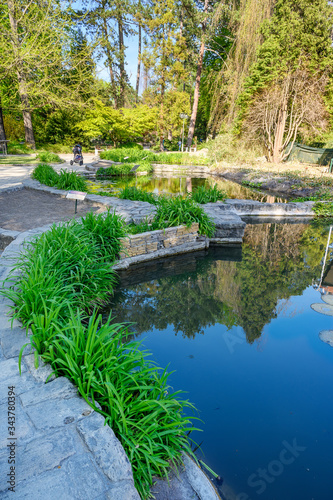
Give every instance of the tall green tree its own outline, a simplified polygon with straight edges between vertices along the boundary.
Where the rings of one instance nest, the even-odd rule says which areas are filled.
[[[282,161],[288,154],[288,147],[293,144],[302,127],[317,129],[325,127],[325,107],[323,98],[332,65],[332,6],[325,0],[277,0],[272,18],[263,23],[261,31],[263,42],[258,51],[256,63],[251,67],[250,74],[244,85],[244,89],[238,101],[241,109],[241,117],[244,121],[244,127],[250,134],[262,140],[266,148],[268,158],[274,162]]]
[[[158,125],[160,140],[160,148],[163,149],[163,140],[165,132],[165,95],[167,90],[171,88],[175,90],[179,84],[186,80],[187,74],[184,67],[185,49],[184,39],[180,29],[180,24],[177,12],[177,5],[176,0],[152,0],[150,10],[145,20],[145,28],[149,35],[150,39],[150,47],[144,51],[142,58],[146,68],[152,69],[154,85],[158,92],[159,98],[160,116]]]
[[[0,7],[0,83],[4,81],[10,81],[10,85],[6,90],[2,86],[3,98],[8,102],[17,103],[12,97],[16,93],[19,97],[19,104],[14,108],[23,114],[26,142],[35,148],[35,140],[32,119],[32,111],[44,106],[67,107],[77,105],[80,100],[79,92],[85,80],[85,69],[82,65],[82,53],[78,61],[70,51],[70,19],[66,12],[61,9],[60,5],[50,0],[39,0],[27,3],[22,0],[2,0]]]

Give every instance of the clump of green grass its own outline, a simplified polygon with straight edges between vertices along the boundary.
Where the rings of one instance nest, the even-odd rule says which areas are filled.
[[[63,161],[57,154],[47,151],[38,153],[36,158],[43,162],[48,163],[46,162],[55,163],[62,163]]]
[[[7,281],[13,285],[0,292],[14,301],[13,316],[21,320],[25,326],[31,328],[30,344],[45,361],[50,363],[57,376],[66,376],[76,384],[81,395],[96,411],[102,413],[124,447],[132,466],[135,484],[142,498],[149,498],[154,475],[166,476],[170,465],[178,466],[183,451],[191,452],[188,435],[194,428],[188,417],[184,415],[184,409],[195,410],[188,401],[180,399],[181,392],[172,393],[167,383],[168,373],[147,359],[148,353],[142,350],[139,343],[129,341],[127,325],[111,323],[111,316],[103,325],[101,315],[97,315],[95,307],[103,304],[115,285],[116,278],[112,263],[120,248],[119,238],[124,234],[124,220],[109,212],[106,216],[90,214],[80,221],[76,220],[56,226],[27,244],[25,250]],[[19,366],[22,358],[23,347],[19,356]],[[16,270],[20,271],[19,276],[13,277]],[[87,313],[94,308],[89,319]]]
[[[153,194],[137,188],[135,186],[131,187],[126,186],[126,187],[120,190],[117,196],[122,199],[126,199],[136,201],[142,201],[150,203],[155,205],[157,203],[157,199],[156,198]]]
[[[59,179],[59,175],[49,164],[40,163],[34,170],[31,176],[34,179],[45,185],[52,187],[57,185]]]
[[[155,160],[155,155],[152,151],[142,150],[135,148],[118,148],[110,150],[101,152],[100,155],[101,159],[111,160],[111,161],[127,163],[138,163],[145,160],[150,161],[148,162]]]
[[[55,187],[65,190],[77,190],[87,192],[88,190],[86,181],[81,177],[77,175],[74,171],[70,172],[66,171],[62,169],[59,175],[49,164],[39,164],[34,170],[32,174],[32,178],[48,186]]]
[[[321,202],[316,202],[313,208],[313,210],[317,217],[326,218],[332,218],[333,216],[333,202],[329,202],[325,203]]]
[[[215,231],[215,226],[213,222],[199,205],[190,198],[172,197],[160,197],[157,206],[157,211],[152,224],[156,230],[167,227],[171,227],[181,225],[191,226],[192,223],[199,223],[199,234],[204,234],[211,238]]]
[[[204,186],[200,186],[193,192],[191,196],[192,200],[200,204],[213,203],[217,202],[219,200],[226,200],[226,193],[218,189],[217,185],[214,185],[214,187],[208,186],[209,187]]]
[[[129,175],[131,170],[134,166],[130,164],[124,164],[122,165],[111,165],[110,167],[106,168],[101,168],[97,170],[96,175],[96,179],[98,180],[102,180],[107,179],[114,176],[118,176]]]
[[[75,171],[70,172],[62,169],[60,172],[59,179],[57,183],[57,188],[65,190],[77,190],[87,192],[88,190],[87,185],[85,179],[78,175],[77,175]]]

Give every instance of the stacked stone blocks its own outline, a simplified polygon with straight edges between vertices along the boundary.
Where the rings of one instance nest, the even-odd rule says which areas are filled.
[[[151,231],[135,235],[131,235],[121,240],[123,250],[120,254],[121,259],[152,253],[164,249],[174,247],[188,243],[192,243],[196,241],[198,236],[199,227],[199,223],[193,223],[190,227],[182,226],[173,227],[162,230]]]

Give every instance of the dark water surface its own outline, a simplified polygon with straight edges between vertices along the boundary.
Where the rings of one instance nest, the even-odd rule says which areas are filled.
[[[174,389],[188,391],[186,397],[198,408],[203,432],[192,436],[198,442],[203,441],[201,458],[222,477],[221,497],[230,500],[333,500],[333,347],[319,340],[319,331],[333,329],[333,318],[310,309],[312,303],[324,303],[320,292],[311,285],[320,277],[327,238],[327,229],[299,224],[263,224],[247,227],[242,249],[221,249],[153,263],[121,275],[121,284],[113,300],[112,309],[117,321],[135,322],[136,337],[144,340],[144,347],[150,350],[159,365],[175,371],[169,380]]]

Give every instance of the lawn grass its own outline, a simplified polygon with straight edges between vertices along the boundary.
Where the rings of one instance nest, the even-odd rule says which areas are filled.
[[[0,155],[0,165],[24,165],[37,164],[40,160],[34,157],[17,155],[8,157],[4,157]]]

